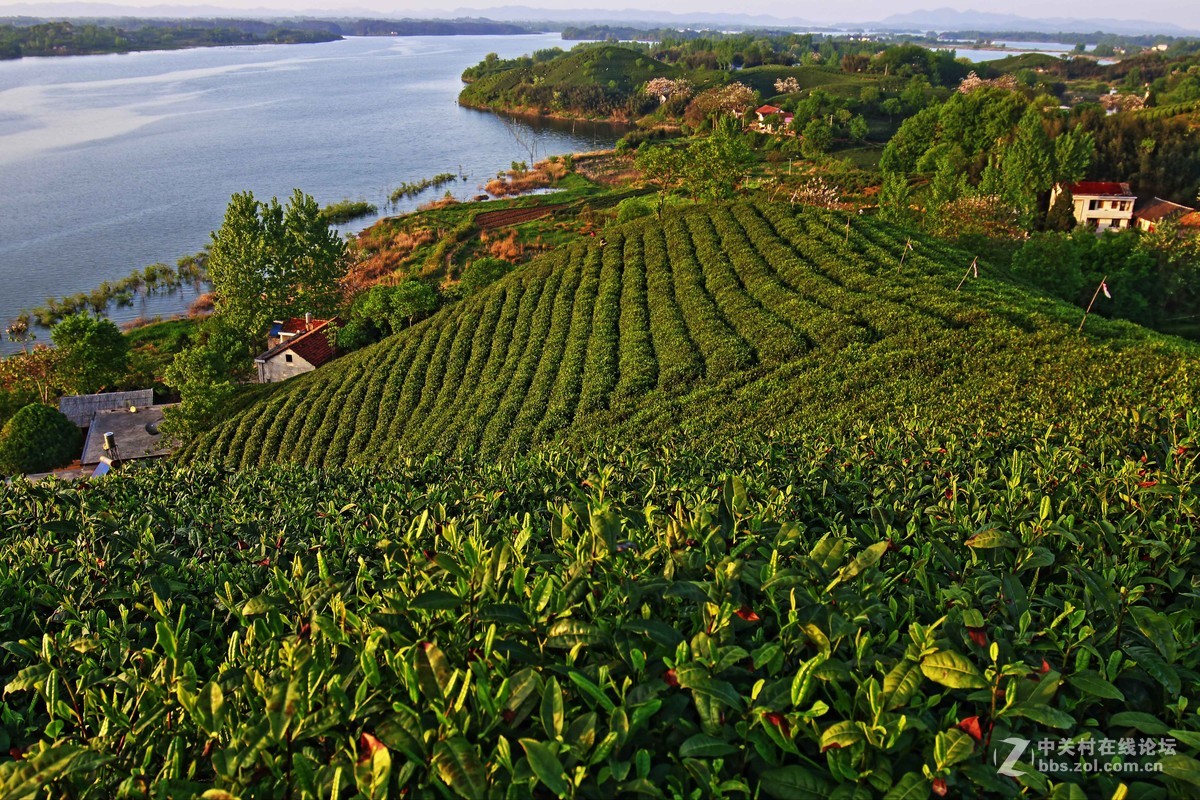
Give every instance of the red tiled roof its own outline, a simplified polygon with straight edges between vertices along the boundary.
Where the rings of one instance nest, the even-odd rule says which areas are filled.
[[[779,113],[782,109],[769,104],[766,104],[756,109],[756,113],[764,115],[764,116]]]
[[[287,351],[293,352],[315,367],[321,366],[334,358],[336,353],[330,341],[328,325],[335,320],[314,320],[311,330],[289,338],[257,357],[256,361],[267,361]],[[300,319],[301,329],[305,320]]]
[[[1066,187],[1073,196],[1089,195],[1131,197],[1129,183],[1096,181],[1083,181]]]
[[[301,333],[310,327],[304,318],[289,318],[284,321],[280,331],[282,333]],[[311,324],[311,329],[314,329],[329,322],[329,320],[313,319]]]
[[[1189,213],[1195,210],[1189,207],[1155,197],[1139,208],[1135,206],[1135,215],[1139,218],[1151,222],[1157,222],[1172,215]]]
[[[1192,211],[1179,218],[1178,223],[1181,227],[1200,228],[1200,212]]]
[[[289,349],[316,367],[320,366],[334,358],[335,354],[330,340],[327,321],[320,326],[289,341]]]

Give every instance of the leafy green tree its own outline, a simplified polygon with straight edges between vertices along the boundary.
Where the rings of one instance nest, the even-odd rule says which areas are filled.
[[[1060,183],[1074,183],[1085,178],[1095,150],[1095,140],[1092,133],[1076,128],[1059,135],[1055,138],[1053,147],[1054,181]]]
[[[61,375],[62,351],[46,346],[34,346],[31,350],[0,359],[0,389],[18,397],[29,395],[36,397],[44,404],[51,404],[55,395],[64,389]]]
[[[307,312],[323,315],[333,313],[339,301],[339,280],[345,272],[346,244],[321,215],[320,207],[312,197],[296,190],[285,209],[275,198],[268,202],[258,202],[250,192],[234,194],[220,229],[213,233],[207,267],[215,298],[215,312],[234,330],[243,332],[248,341],[262,333],[270,319],[285,316],[299,316]]]
[[[1076,226],[1077,222],[1074,216],[1074,204],[1072,194],[1064,189],[1058,196],[1047,215],[1046,222],[1046,231],[1069,232]]]
[[[238,378],[246,376],[250,365],[246,350],[246,339],[240,334],[214,318],[203,332],[199,343],[178,353],[164,374],[164,383],[180,392],[181,402],[177,407],[167,411],[164,423],[164,432],[176,436],[184,437],[204,431],[214,423],[236,391]]]
[[[909,226],[914,223],[915,217],[912,207],[912,193],[908,177],[902,173],[896,172],[885,172],[883,182],[878,195],[879,217],[896,225]]]
[[[1030,229],[1039,217],[1039,196],[1053,186],[1055,177],[1054,148],[1046,132],[1041,115],[1036,109],[1030,106],[1021,118],[1013,141],[1004,150],[1001,160],[1006,191],[1005,195],[1018,209],[1022,226]]]
[[[1062,299],[1076,303],[1084,289],[1085,279],[1082,271],[1080,250],[1072,238],[1058,233],[1039,233],[1031,236],[1012,257],[1011,270],[1014,275]]]
[[[849,123],[849,133],[851,137],[857,141],[862,141],[866,139],[869,133],[869,126],[865,118],[860,114],[853,117]]]
[[[79,455],[82,442],[82,434],[78,427],[56,409],[38,402],[26,406],[18,411],[0,429],[0,474],[7,475],[42,472],[66,465]]]
[[[738,131],[735,121],[727,119],[725,123],[718,125],[712,134],[707,137],[693,141],[688,147],[684,164],[687,188],[694,197],[704,200],[717,200],[732,197],[748,169],[752,156],[750,149]]]
[[[385,334],[397,332],[436,310],[441,302],[435,289],[428,284],[416,279],[409,279],[396,286],[376,285],[357,300],[351,314],[353,319],[372,323]]]
[[[825,117],[817,117],[810,120],[804,127],[801,148],[805,157],[811,159],[817,159],[828,152],[833,142],[833,131],[831,125]]]
[[[436,290],[427,283],[414,279],[408,279],[391,290],[388,320],[394,332],[412,324],[437,310],[440,301]]]
[[[681,184],[686,174],[687,150],[670,145],[645,145],[637,151],[635,163],[645,179],[658,187],[659,200],[657,213],[661,217],[662,211],[671,192]]]
[[[126,372],[129,362],[129,345],[119,328],[109,320],[83,312],[63,319],[51,330],[51,339],[61,353],[60,378],[65,389],[77,393],[91,393],[118,382]]]

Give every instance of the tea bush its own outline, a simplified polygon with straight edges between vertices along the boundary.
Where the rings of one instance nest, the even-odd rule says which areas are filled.
[[[1197,622],[1200,612],[1198,424],[1191,384],[1182,378],[1170,388],[1175,401],[1062,417],[1052,413],[1001,429],[981,423],[860,422],[836,433],[793,430],[707,446],[680,437],[648,451],[598,444],[580,457],[549,450],[490,464],[433,457],[382,471],[278,467],[230,472],[219,467],[162,465],[79,485],[17,483],[0,493],[0,720],[0,797],[236,797],[905,797],[1191,797],[1200,790]],[[1136,775],[1105,771],[1043,774],[1022,758],[1012,778],[997,771],[1015,737],[1034,741],[1150,740],[1170,748],[1101,758],[1146,768]],[[1080,746],[1067,765],[1089,761]]]

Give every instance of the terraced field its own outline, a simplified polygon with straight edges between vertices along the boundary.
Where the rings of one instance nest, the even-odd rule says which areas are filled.
[[[1075,334],[1079,312],[986,276],[955,289],[972,256],[929,239],[900,261],[908,235],[875,221],[763,203],[705,206],[616,228],[601,239],[577,242],[535,261],[483,293],[369,349],[284,385],[195,444],[190,452],[245,468],[280,461],[328,467],[380,462],[438,452],[494,457],[518,453],[556,436],[595,437],[620,429],[624,440],[644,440],[684,424],[717,429],[842,419],[860,409],[911,411],[952,420],[961,410],[940,402],[952,385],[992,409],[998,421],[1132,388],[1094,378],[1090,364],[1123,360],[1150,374],[1171,375],[1179,369],[1179,354],[1136,343],[1147,334],[1137,327],[1092,318],[1086,335]],[[1012,359],[1014,344],[1028,357]],[[1068,396],[1063,383],[1081,391]],[[1055,382],[1038,381],[1052,371]]]

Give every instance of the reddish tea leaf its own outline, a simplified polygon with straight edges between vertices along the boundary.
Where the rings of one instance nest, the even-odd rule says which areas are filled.
[[[822,747],[821,752],[823,753],[830,749],[839,749],[843,746],[837,742],[831,742],[831,743]]]
[[[987,648],[989,643],[985,632],[983,628],[968,627],[969,638],[978,646],[981,648]]]
[[[972,716],[962,720],[958,723],[957,727],[967,733],[978,742],[982,740],[982,731],[978,716]]]
[[[1043,658],[1041,666],[1038,670],[1040,674],[1045,674],[1051,671],[1052,667],[1045,658]]]
[[[784,737],[790,737],[790,725],[787,719],[780,712],[770,712],[764,715],[765,720],[781,730]]]
[[[1157,480],[1146,480],[1139,483],[1139,488],[1149,488],[1157,485]]]
[[[508,724],[511,724],[515,718],[516,715],[514,710],[509,709],[503,710],[501,715],[504,722]]]
[[[664,673],[663,680],[670,686],[674,688],[679,688],[679,682],[677,678],[675,669],[670,669]]]
[[[265,567],[270,566],[270,558],[265,558],[261,560],[254,562],[257,566]]]
[[[759,615],[747,606],[743,606],[735,612],[737,616],[746,621],[751,622],[761,621]]]
[[[23,749],[15,746],[13,746],[8,750],[8,755],[15,760],[24,760],[24,754]]]
[[[370,760],[375,753],[382,750],[386,750],[385,745],[372,735],[364,732],[360,738],[360,748],[361,752],[357,764],[363,764]]]
[[[942,778],[939,777],[934,779],[932,786],[933,791],[936,795],[944,797],[948,792],[948,787],[946,781]]]

